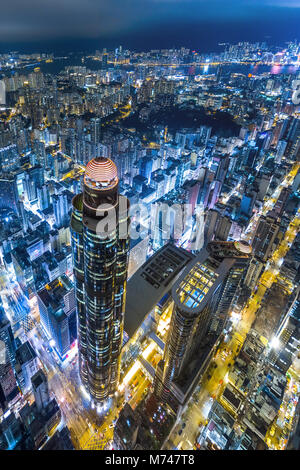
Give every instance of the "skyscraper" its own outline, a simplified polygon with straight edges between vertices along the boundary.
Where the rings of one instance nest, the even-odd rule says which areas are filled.
[[[101,118],[92,118],[91,121],[91,139],[94,144],[99,144],[101,140]]]
[[[186,400],[187,395],[192,389],[192,383],[196,378],[207,359],[207,352],[202,355],[201,348],[209,331],[216,337],[221,331],[235,296],[239,283],[248,264],[251,247],[243,242],[210,242],[206,249],[202,249],[199,254],[187,267],[172,289],[174,304],[169,332],[164,352],[163,360],[158,365],[154,386],[156,395],[164,400],[168,400],[170,394],[180,398],[181,394],[175,391],[179,384],[182,391],[186,388],[189,392],[183,392],[182,400]]]
[[[2,359],[9,360],[11,364],[15,364],[15,355],[16,347],[14,338],[10,322],[6,316],[3,306],[0,303],[0,341],[2,341],[4,347],[5,345],[5,355]]]
[[[69,350],[76,334],[75,302],[74,287],[69,278],[65,274],[53,280],[37,293],[37,297],[40,314],[41,324],[48,334],[55,342],[55,347],[61,358],[65,356]]]
[[[65,191],[64,192],[58,195],[53,195],[52,198],[53,208],[55,219],[56,225],[59,229],[60,228],[65,224],[68,219],[68,204],[67,195]]]
[[[280,228],[275,218],[271,214],[266,216],[261,216],[258,223],[254,236],[252,246],[253,251],[256,257],[262,260],[262,261],[266,261],[270,255],[272,249],[278,233]]]
[[[83,192],[73,198],[73,211],[71,223],[75,286],[77,306],[78,324],[79,365],[81,380],[85,388],[96,403],[102,402],[114,393],[118,384],[120,369],[120,356],[122,344],[127,275],[128,256],[128,249],[129,243],[127,234],[128,214],[128,200],[118,194],[118,182],[117,169],[114,163],[106,158],[95,158],[88,163],[84,177]]]

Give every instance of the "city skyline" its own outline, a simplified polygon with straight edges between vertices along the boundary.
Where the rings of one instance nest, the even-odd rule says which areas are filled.
[[[299,0],[231,0],[226,2],[219,0],[98,0],[11,1],[0,10],[0,451],[98,450],[98,463],[138,466],[145,464],[201,464],[203,453],[213,459],[213,451],[280,451],[300,449],[300,79]]]

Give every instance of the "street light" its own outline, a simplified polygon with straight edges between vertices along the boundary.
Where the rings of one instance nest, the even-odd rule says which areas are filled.
[[[273,337],[271,341],[270,340],[270,345],[271,349],[278,349],[280,345],[280,342],[278,337]]]

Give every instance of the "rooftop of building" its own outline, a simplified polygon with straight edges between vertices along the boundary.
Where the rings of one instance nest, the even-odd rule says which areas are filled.
[[[21,345],[17,350],[16,353],[16,357],[20,364],[25,364],[36,358],[37,356],[29,341],[27,341]]]
[[[66,275],[62,275],[54,280],[48,284],[42,289],[37,293],[38,296],[45,306],[47,308],[51,308],[53,312],[59,310],[62,306],[62,302],[65,296],[73,287],[73,283]]]
[[[230,403],[231,407],[235,410],[239,410],[238,409],[241,403],[241,399],[239,395],[235,389],[229,384],[225,389],[222,396],[226,401]]]
[[[185,269],[176,283],[173,287],[172,294],[174,301],[178,308],[187,315],[197,315],[203,310],[210,300],[218,287],[223,281],[237,258],[247,259],[251,251],[250,245],[240,242],[210,242],[207,248],[203,248],[191,264]]]
[[[186,306],[192,309],[196,308],[200,305],[201,301],[218,278],[219,274],[213,271],[213,270],[206,261],[202,262],[197,262],[190,271],[184,279],[182,279],[178,287],[177,292],[180,299],[182,305]]]
[[[142,323],[146,316],[156,305],[165,294],[169,291],[183,269],[195,257],[190,253],[169,243],[168,243],[149,258],[136,272],[128,281],[125,314],[125,319],[124,328],[129,337],[132,337]],[[140,298],[142,292],[143,303],[136,300]]]
[[[74,450],[74,447],[71,440],[70,433],[67,427],[65,426],[61,431],[57,430],[53,435],[46,443],[42,448],[41,450],[47,450],[45,451],[54,450]]]
[[[85,172],[84,181],[86,185],[92,188],[99,189],[110,189],[116,186],[118,183],[117,167],[110,159],[103,157],[99,157],[93,159],[87,164]]]
[[[17,247],[11,252],[13,257],[17,262],[23,270],[27,268],[31,267],[30,259],[28,257],[27,251],[26,251],[20,247]]]
[[[31,381],[33,386],[36,390],[44,381],[45,383],[46,379],[45,375],[41,369],[40,369],[32,376]]]

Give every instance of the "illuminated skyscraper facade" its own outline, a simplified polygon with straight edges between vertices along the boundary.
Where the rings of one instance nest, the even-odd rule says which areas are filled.
[[[172,295],[174,303],[170,327],[162,361],[158,364],[154,386],[156,395],[164,400],[168,400],[168,395],[173,392],[172,382],[185,375],[190,363],[194,361],[208,332],[212,332],[217,337],[222,330],[228,313],[234,301],[238,287],[249,261],[252,247],[242,242],[210,242],[206,249],[202,249],[197,257],[187,267],[172,289]]]
[[[128,217],[128,200],[118,194],[118,182],[117,169],[113,162],[106,158],[95,158],[88,163],[84,177],[83,192],[75,197],[73,201],[73,211],[71,223],[75,286],[77,305],[78,327],[79,365],[81,381],[93,400],[97,403],[104,401],[115,392],[119,381],[120,365],[120,356],[122,344],[126,290],[129,240],[127,235]]]

